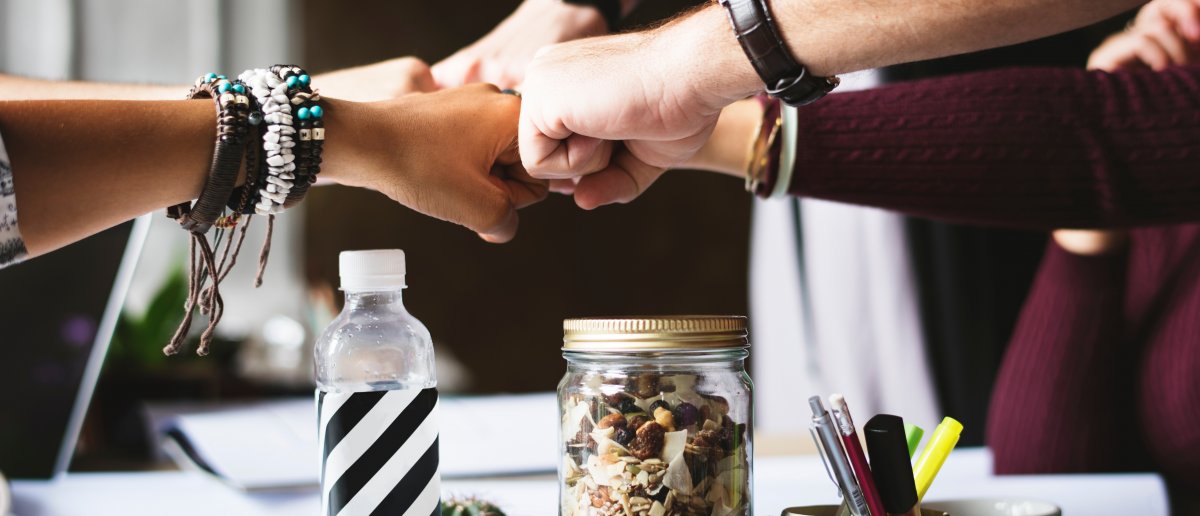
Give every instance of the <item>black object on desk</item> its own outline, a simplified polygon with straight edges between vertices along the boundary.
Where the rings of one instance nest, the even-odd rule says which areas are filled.
[[[905,514],[910,512],[918,502],[916,487],[908,450],[902,418],[894,415],[880,414],[873,417],[863,428],[869,453],[871,471],[888,514]]]

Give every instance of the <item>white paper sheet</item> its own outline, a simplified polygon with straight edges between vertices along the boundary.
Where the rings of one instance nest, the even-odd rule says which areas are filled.
[[[315,404],[311,398],[268,403],[222,411],[177,416],[170,425],[185,437],[187,453],[207,466],[219,477],[236,487],[253,490],[313,486],[318,483],[319,451],[316,438]],[[556,470],[558,420],[555,395],[551,393],[476,397],[443,397],[439,411],[441,473],[445,478],[551,472]],[[168,446],[168,453],[184,466],[192,467],[191,461],[180,456],[180,450]]]

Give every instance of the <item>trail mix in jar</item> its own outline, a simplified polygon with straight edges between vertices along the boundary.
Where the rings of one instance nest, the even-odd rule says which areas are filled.
[[[576,392],[562,395],[562,436],[565,442],[561,477],[564,485],[561,514],[569,516],[625,515],[630,516],[701,515],[705,516],[750,515],[749,478],[747,463],[747,422],[732,419],[726,398],[696,392],[694,375],[670,375],[644,374],[627,378],[627,385],[595,385],[595,396]]]

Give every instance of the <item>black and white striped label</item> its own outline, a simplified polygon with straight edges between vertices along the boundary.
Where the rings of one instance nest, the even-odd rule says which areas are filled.
[[[435,387],[421,390],[391,390],[345,393],[317,391],[318,441],[322,448],[321,472],[322,514],[326,516],[393,515],[437,515],[440,511],[440,491],[437,418],[438,395]]]

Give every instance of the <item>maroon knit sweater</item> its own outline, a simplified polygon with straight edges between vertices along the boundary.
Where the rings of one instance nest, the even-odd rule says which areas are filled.
[[[834,95],[802,109],[797,165],[790,189],[793,194],[880,207],[946,220],[1023,228],[1165,226],[1134,229],[1128,253],[1099,257],[1076,257],[1051,244],[1017,326],[996,383],[987,432],[999,473],[1129,470],[1154,467],[1191,489],[1200,490],[1200,225],[1179,224],[1200,220],[1200,67],[1182,67],[1159,73],[1145,71],[1108,73],[1061,69],[1012,69],[900,84],[875,90]]]
[[[797,195],[882,207],[953,221],[1028,228],[1111,227],[1200,220],[1200,67],[1183,67],[1164,72],[1086,72],[1082,70],[1033,68],[1002,70],[905,83],[873,90],[836,94],[801,109],[798,157],[790,191]]]

